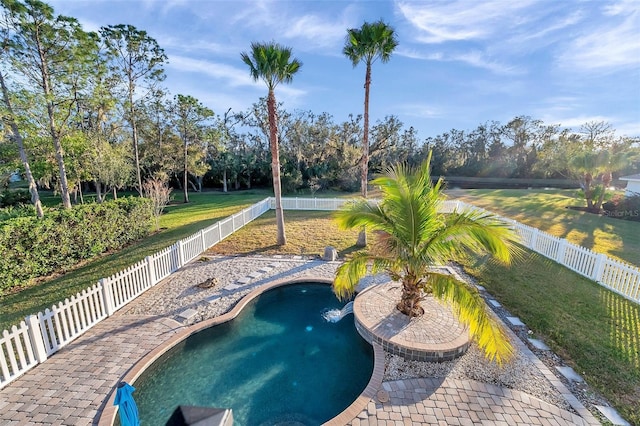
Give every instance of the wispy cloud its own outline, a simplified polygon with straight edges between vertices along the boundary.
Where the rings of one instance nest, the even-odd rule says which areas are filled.
[[[525,72],[517,66],[500,63],[499,61],[489,59],[486,55],[479,51],[470,51],[470,52],[453,55],[451,56],[451,60],[464,62],[475,67],[485,69],[497,74],[507,75],[521,74]]]
[[[549,36],[555,33],[562,35],[561,31],[578,24],[582,22],[586,14],[579,10],[571,12],[568,16],[552,17],[551,21],[540,22],[540,25],[536,25],[534,29],[529,27],[518,36],[510,40],[513,43],[529,43],[535,40],[543,40],[545,44],[552,40],[556,39]]]
[[[197,59],[176,55],[172,55],[169,59],[168,67],[184,72],[189,72],[201,74],[205,76],[223,81],[226,87],[234,88],[241,87],[251,87],[261,90],[266,90],[266,86],[260,81],[254,81],[249,74],[248,70],[232,66],[226,64]],[[308,93],[304,90],[293,88],[285,85],[281,85],[277,87],[277,92],[293,102],[298,98]]]
[[[473,50],[461,53],[437,52],[423,53],[416,49],[409,48],[405,49],[401,48],[396,52],[398,55],[414,59],[433,61],[452,62],[462,62],[474,67],[484,69],[500,75],[512,75],[523,74],[524,70],[517,66],[504,63],[490,57],[484,53],[478,50]]]
[[[602,14],[608,18],[603,20],[601,24],[599,19],[594,19],[594,24],[585,29],[579,36],[572,40],[562,54],[558,55],[558,64],[564,68],[572,68],[579,72],[595,70],[600,71],[614,70],[631,67],[640,67],[640,4],[636,1],[625,1],[611,5],[607,5],[602,8]]]
[[[258,27],[263,32],[269,32],[275,40],[283,39],[296,45],[297,50],[312,50],[330,48],[335,51],[335,46],[342,44],[346,33],[346,29],[357,24],[360,18],[356,15],[354,6],[347,6],[338,10],[330,9],[320,12],[310,12],[304,2],[291,4],[283,8],[282,3],[278,3],[278,7],[271,7],[272,2],[268,0],[263,0],[255,3],[250,3],[249,6],[236,13],[232,20],[235,25],[244,28],[250,33],[254,32]]]
[[[310,15],[308,14],[297,18],[293,18],[291,23],[283,34],[284,37],[290,39],[297,39],[301,38],[315,46],[328,47],[341,43],[345,36],[348,23],[343,17],[337,20],[333,19],[323,18],[317,15]]]
[[[163,15],[168,14],[172,9],[181,8],[189,5],[191,1],[187,0],[142,0],[141,2],[144,7],[147,11],[151,9],[159,9]]]
[[[424,43],[434,44],[449,41],[458,41],[488,38],[492,34],[505,28],[519,25],[522,21],[528,18],[521,13],[533,3],[527,0],[513,1],[494,0],[476,2],[460,1],[432,3],[428,4],[424,3],[402,1],[397,3],[397,8],[402,16],[419,32],[417,40]]]
[[[411,117],[428,118],[436,118],[445,115],[445,111],[440,107],[424,103],[407,103],[398,105],[395,109],[400,113]]]
[[[188,40],[167,34],[158,37],[157,40],[160,45],[166,50],[179,50],[182,52],[196,52],[200,54],[233,55],[239,58],[239,52],[242,50],[240,46],[236,46],[228,44],[219,43],[203,39],[192,38]]]
[[[218,63],[209,61],[190,58],[185,56],[175,55],[170,55],[168,67],[185,72],[191,72],[203,74],[209,77],[217,79],[224,80],[226,84],[232,87],[249,86],[256,86],[259,84],[253,81],[250,76],[248,71],[222,63]]]

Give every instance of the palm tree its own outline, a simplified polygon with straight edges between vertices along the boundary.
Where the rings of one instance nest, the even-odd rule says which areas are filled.
[[[607,189],[610,187],[613,180],[613,173],[621,170],[635,158],[629,150],[619,150],[615,151],[612,149],[609,150],[603,150],[602,163],[603,163],[601,180],[602,184],[602,189],[598,199],[594,206],[594,210],[599,212],[602,207]]]
[[[598,175],[606,170],[606,157],[607,155],[605,151],[597,151],[586,149],[575,154],[569,162],[569,165],[574,172],[580,176],[580,185],[583,191],[587,206],[587,210],[592,211],[599,211],[599,206],[596,207],[597,202],[594,202],[594,192],[593,181]]]
[[[282,46],[273,42],[269,43],[259,43],[253,42],[251,46],[250,56],[246,52],[241,53],[242,60],[249,66],[250,73],[254,80],[262,79],[268,87],[267,103],[270,135],[270,147],[272,158],[272,173],[276,208],[277,234],[277,245],[286,245],[286,238],[284,226],[284,219],[281,198],[280,163],[279,158],[278,129],[278,120],[276,108],[276,100],[274,92],[275,87],[281,82],[290,83],[294,75],[303,64],[297,59],[291,57],[292,52],[290,48]]]
[[[371,66],[378,58],[384,63],[388,62],[393,51],[398,43],[393,28],[381,20],[373,23],[364,22],[361,28],[348,29],[346,42],[342,53],[352,61],[354,68],[363,60],[366,66],[365,81],[364,116],[362,150],[362,156],[360,161],[361,173],[361,194],[363,198],[367,198],[369,150],[368,134],[369,126],[369,94],[371,82]],[[366,233],[363,229],[359,235],[357,245],[363,247],[367,245]]]
[[[486,305],[476,289],[450,275],[434,271],[431,266],[462,259],[469,253],[489,254],[501,262],[509,263],[516,248],[512,243],[516,237],[508,226],[497,218],[482,212],[454,212],[448,215],[438,211],[443,199],[441,179],[433,185],[430,175],[431,152],[426,161],[416,170],[403,165],[397,165],[389,169],[385,175],[372,181],[383,193],[382,201],[377,205],[364,200],[334,214],[341,228],[349,229],[365,226],[374,231],[377,241],[367,252],[358,252],[338,268],[333,285],[336,295],[342,299],[351,297],[359,280],[365,275],[370,263],[372,273],[387,272],[393,280],[402,282],[402,295],[396,309],[411,317],[421,316],[424,312],[420,304],[423,299],[430,296],[451,304],[459,320],[469,327],[469,332],[487,357],[500,363],[510,358],[512,347],[503,329],[487,311]]]

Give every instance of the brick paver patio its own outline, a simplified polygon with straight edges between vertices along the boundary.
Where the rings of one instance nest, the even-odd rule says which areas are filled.
[[[160,316],[133,315],[118,313],[101,322],[63,349],[0,391],[0,424],[9,426],[18,425],[86,425],[97,424],[102,412],[110,402],[110,396],[118,383],[137,361],[179,333],[188,331],[186,327],[172,319]],[[437,379],[410,379],[382,383],[375,394],[369,390],[361,405],[355,404],[340,417],[341,424],[362,425],[460,425],[484,424],[491,425],[563,425],[600,424],[590,413],[535,356],[517,338],[520,349],[528,353],[532,361],[559,390],[578,414],[566,411],[521,392],[469,380]],[[373,383],[380,383],[383,371],[382,365],[376,365]]]

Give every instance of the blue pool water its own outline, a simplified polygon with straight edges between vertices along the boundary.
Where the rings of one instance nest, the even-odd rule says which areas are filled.
[[[161,357],[136,380],[134,393],[143,425],[163,425],[178,405],[191,405],[233,409],[234,425],[261,425],[291,424],[318,425],[337,415],[352,403],[368,384],[373,368],[373,350],[356,332],[351,314],[338,323],[327,322],[321,315],[328,310],[341,308],[343,304],[336,299],[328,285],[310,284],[289,285],[269,290],[247,305],[236,319],[202,331],[190,337]]]

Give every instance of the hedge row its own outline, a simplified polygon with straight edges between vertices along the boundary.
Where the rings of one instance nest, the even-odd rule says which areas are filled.
[[[0,293],[14,287],[23,285],[33,278],[40,277],[56,271],[63,271],[83,260],[91,258],[106,251],[118,249],[147,235],[151,229],[152,217],[152,210],[148,199],[131,197],[109,201],[99,204],[95,203],[75,206],[68,210],[48,210],[42,220],[34,216],[12,218],[0,223]]]

